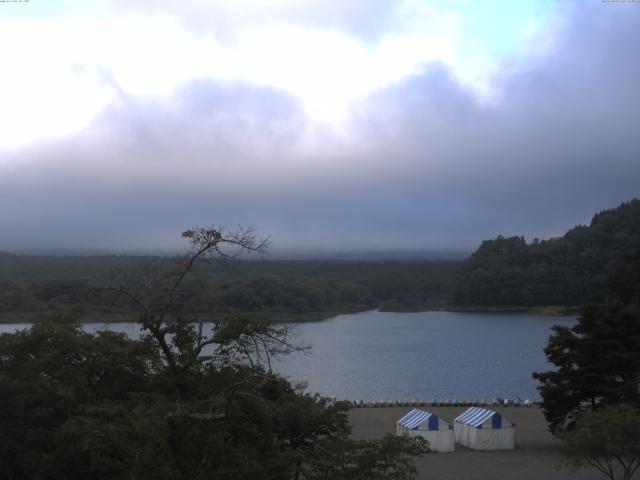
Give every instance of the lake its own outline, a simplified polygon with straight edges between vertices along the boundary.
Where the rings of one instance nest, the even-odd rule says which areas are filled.
[[[543,352],[553,324],[570,326],[576,322],[575,317],[553,317],[522,313],[472,313],[434,311],[415,313],[398,313],[370,311],[356,314],[344,315],[318,322],[291,324],[297,332],[297,340],[312,347],[310,352],[293,354],[277,362],[273,367],[295,382],[308,381],[309,391],[351,400],[399,399],[490,399],[495,397],[539,399],[531,373],[550,369]],[[106,328],[125,332],[132,336],[139,335],[139,326],[135,324],[88,324],[83,327],[90,331]],[[0,326],[0,331],[10,332],[29,325],[9,324]]]

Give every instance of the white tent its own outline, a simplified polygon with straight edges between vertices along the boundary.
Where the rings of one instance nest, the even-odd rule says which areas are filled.
[[[417,409],[413,409],[396,422],[396,430],[398,435],[407,435],[413,437],[420,436],[429,442],[429,447],[431,451],[440,452],[450,452],[454,451],[454,444],[453,431],[450,425],[432,413]]]
[[[494,411],[477,407],[473,407],[466,410],[459,416],[454,419],[454,433],[455,441],[462,445],[475,450],[511,450],[515,448],[515,425],[502,417],[502,415]]]

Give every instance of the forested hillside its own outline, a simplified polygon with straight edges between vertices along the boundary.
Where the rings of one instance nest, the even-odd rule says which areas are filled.
[[[448,302],[449,286],[459,262],[399,261],[266,261],[238,261],[226,269],[215,263],[199,265],[185,284],[186,299],[200,312],[216,314],[243,311],[263,312],[276,320],[280,317],[290,320],[322,318],[330,315],[380,307],[395,310],[413,310],[444,305]],[[125,319],[133,307],[121,299],[116,305],[112,288],[123,282],[139,283],[161,278],[176,267],[176,257],[124,256],[31,256],[0,253],[0,320],[7,322],[39,320],[48,316],[85,319],[107,320],[115,315]]]
[[[527,243],[523,237],[504,238],[500,236],[494,240],[484,241],[473,255],[465,261],[457,273],[452,285],[452,298],[455,305],[518,305],[522,306],[539,305],[560,305],[577,306],[603,301],[607,294],[607,281],[610,276],[630,262],[637,262],[640,249],[640,199],[634,199],[615,208],[602,211],[594,216],[589,226],[578,226],[568,231],[564,237]]]
[[[616,270],[637,261],[640,255],[640,200],[635,199],[613,209],[602,211],[594,216],[589,226],[577,226],[561,237],[527,243],[523,237],[498,238],[482,242],[477,251],[464,262],[422,261],[237,261],[228,270],[216,264],[199,265],[185,286],[186,298],[199,312],[217,314],[244,311],[262,312],[276,319],[315,319],[335,314],[375,308],[393,311],[413,311],[432,308],[448,308],[563,305],[576,306],[603,301],[607,292],[607,281]],[[49,316],[101,320],[114,315],[127,317],[133,308],[125,302],[113,303],[114,295],[111,288],[122,282],[160,279],[176,267],[176,257],[126,256],[31,256],[0,253],[0,321],[33,321]]]

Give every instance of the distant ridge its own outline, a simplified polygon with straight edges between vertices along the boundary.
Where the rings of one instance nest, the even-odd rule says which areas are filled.
[[[324,251],[311,249],[307,250],[293,249],[283,249],[273,248],[266,259],[273,260],[311,261],[315,260],[326,261],[412,261],[426,260],[461,261],[468,257],[470,249],[440,249],[418,250],[330,250]],[[118,251],[79,249],[63,249],[0,250],[0,256],[45,257],[150,257],[173,257],[184,254],[184,250],[126,250]],[[253,257],[248,257],[244,260],[250,261],[257,260]]]

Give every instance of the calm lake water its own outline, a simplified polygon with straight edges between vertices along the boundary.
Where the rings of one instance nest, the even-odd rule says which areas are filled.
[[[308,381],[309,391],[344,399],[360,400],[389,399],[472,399],[501,397],[538,399],[537,384],[531,377],[532,372],[549,369],[543,351],[554,324],[569,326],[576,322],[573,317],[552,317],[519,313],[470,313],[448,312],[395,313],[372,311],[349,315],[340,315],[332,319],[319,322],[294,324],[298,342],[312,346],[311,352],[293,354],[276,363],[274,367],[294,382]],[[107,328],[128,333],[132,337],[139,335],[139,326],[135,324],[85,324],[84,328],[91,331]],[[0,325],[1,332],[11,332],[28,325]]]

